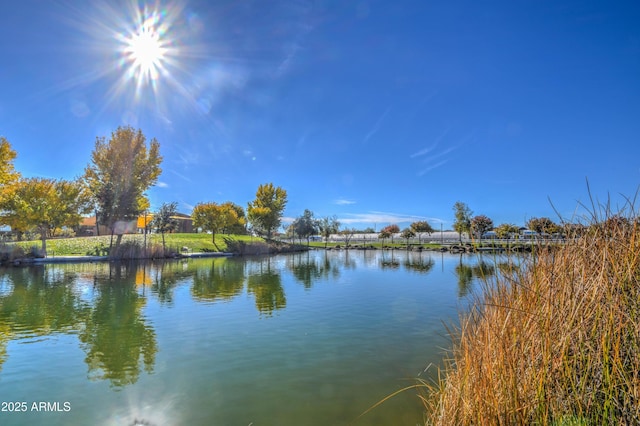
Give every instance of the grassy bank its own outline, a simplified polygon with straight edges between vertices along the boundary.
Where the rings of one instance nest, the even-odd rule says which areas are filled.
[[[455,341],[445,370],[437,383],[427,386],[429,390],[424,399],[428,417],[427,423],[437,425],[513,424],[567,425],[640,424],[640,229],[637,222],[594,217],[601,225],[580,239],[550,250],[540,249],[519,272],[487,282],[473,309],[462,316],[459,328],[451,331]]]
[[[184,246],[191,252],[214,251],[224,252],[227,248],[226,238],[230,238],[234,240],[247,242],[256,241],[262,241],[262,239],[244,235],[216,235],[215,245],[210,234],[177,233],[173,234],[165,234],[166,247],[180,253]],[[110,241],[110,236],[85,237],[52,239],[47,239],[47,251],[49,256],[88,255],[99,255],[105,253],[104,249],[109,247]],[[41,247],[41,240],[33,240],[14,243],[28,251],[34,246]],[[123,242],[133,241],[143,244],[144,236],[140,234],[123,235]],[[147,239],[148,245],[162,245],[162,236],[158,234],[149,234]]]

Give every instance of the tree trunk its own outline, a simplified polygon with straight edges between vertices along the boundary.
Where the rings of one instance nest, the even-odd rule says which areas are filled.
[[[47,257],[47,249],[46,244],[47,230],[42,228],[40,228],[41,239],[42,243],[41,247],[42,255],[45,257]]]
[[[123,234],[121,233],[119,234],[118,235],[116,241],[116,251],[117,249],[120,245],[123,237]]]

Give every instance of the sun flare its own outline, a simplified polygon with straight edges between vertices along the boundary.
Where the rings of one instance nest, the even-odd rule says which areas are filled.
[[[162,67],[165,56],[167,50],[162,39],[161,35],[157,29],[153,19],[148,19],[127,40],[127,45],[125,49],[126,60],[131,64],[132,70],[139,82],[152,80],[156,80]]]

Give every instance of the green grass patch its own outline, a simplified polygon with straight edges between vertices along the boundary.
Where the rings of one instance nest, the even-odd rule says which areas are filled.
[[[229,235],[217,234],[215,238],[215,246],[212,240],[212,235],[208,234],[182,233],[165,234],[166,248],[173,248],[179,253],[184,246],[191,252],[211,251],[215,252],[219,251],[224,252],[227,248],[224,238],[231,238],[235,240],[248,242],[253,241],[262,241],[262,239],[246,235]],[[47,240],[47,251],[49,256],[62,256],[106,254],[102,249],[108,248],[110,244],[110,236],[90,236],[92,237],[56,238]],[[28,250],[33,246],[41,247],[41,240],[16,242],[16,245]],[[142,244],[145,237],[141,234],[129,234],[123,236],[122,241],[136,241]],[[149,234],[146,241],[150,244],[162,244],[162,236],[158,234]],[[114,244],[116,237],[114,235]]]

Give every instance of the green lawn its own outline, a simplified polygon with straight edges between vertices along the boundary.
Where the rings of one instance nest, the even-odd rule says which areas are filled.
[[[174,234],[165,234],[165,240],[168,248],[173,248],[179,252],[182,247],[187,247],[191,252],[212,251],[226,251],[226,244],[223,238],[230,238],[241,241],[262,241],[262,239],[245,235],[227,235],[217,234],[215,240],[217,247],[213,244],[211,234],[176,233]],[[97,248],[104,247],[109,247],[110,241],[110,236],[96,236],[92,237],[59,238],[47,239],[47,251],[49,256],[82,255],[95,254]],[[41,240],[34,240],[15,243],[27,249],[33,246],[41,247]],[[141,234],[123,235],[123,242],[135,240],[142,243],[145,237]],[[153,244],[162,244],[162,236],[159,234],[150,234],[147,241]]]

